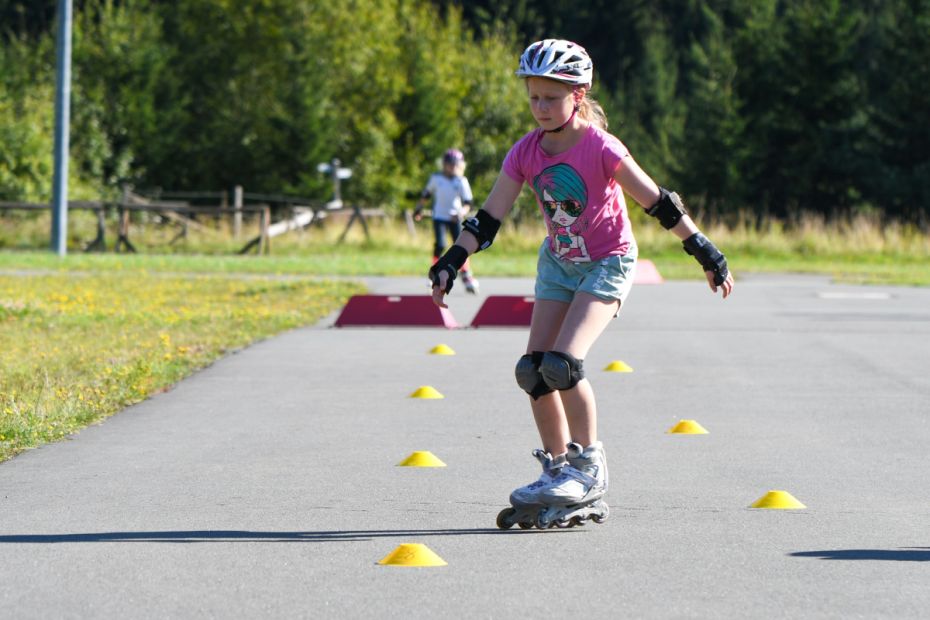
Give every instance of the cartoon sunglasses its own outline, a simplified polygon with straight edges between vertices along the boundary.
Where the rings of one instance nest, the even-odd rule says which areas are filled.
[[[558,201],[548,200],[543,202],[544,209],[551,220],[555,215],[556,211],[560,208],[568,215],[571,217],[576,218],[582,213],[583,207],[579,201],[571,199],[566,199],[568,200]]]

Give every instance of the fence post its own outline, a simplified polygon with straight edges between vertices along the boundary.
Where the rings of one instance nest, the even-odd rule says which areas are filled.
[[[119,253],[122,246],[125,246],[126,250],[135,254],[136,250],[128,239],[130,223],[129,210],[121,204],[117,206],[118,212],[118,238],[114,250],[115,252]]]
[[[101,205],[101,207],[95,211],[97,222],[97,237],[85,248],[85,252],[98,251],[106,251],[105,234],[105,215],[106,205]]]
[[[411,237],[415,239],[417,238],[417,233],[413,215],[412,211],[409,209],[404,209],[404,216],[408,232]]]
[[[238,241],[241,235],[243,198],[243,189],[241,185],[236,185],[234,189],[234,203],[233,226],[233,233],[234,239]]]

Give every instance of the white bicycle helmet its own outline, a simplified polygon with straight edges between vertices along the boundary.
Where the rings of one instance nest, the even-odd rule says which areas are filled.
[[[515,74],[520,77],[543,77],[574,85],[591,85],[593,75],[593,62],[584,48],[577,44],[566,40],[547,39],[530,44],[521,56],[519,68]]]

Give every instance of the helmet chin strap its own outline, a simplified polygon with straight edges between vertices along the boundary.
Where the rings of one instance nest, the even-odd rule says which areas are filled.
[[[574,108],[572,113],[567,121],[557,128],[550,130],[544,130],[545,133],[558,133],[560,132],[573,121],[579,109],[579,105],[576,104]]]

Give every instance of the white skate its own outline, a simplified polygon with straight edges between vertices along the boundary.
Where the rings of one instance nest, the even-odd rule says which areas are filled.
[[[610,509],[602,499],[608,489],[608,479],[606,457],[601,443],[597,442],[585,448],[575,442],[568,444],[567,460],[569,464],[562,468],[557,478],[539,492],[539,498],[544,506],[536,515],[535,526],[541,529],[553,526],[568,527],[581,524],[589,518],[598,523],[606,521]]]
[[[475,278],[468,272],[463,272],[462,277],[462,281],[464,285],[467,292],[471,294],[477,294],[479,290],[479,284],[476,278]]]
[[[561,470],[566,464],[565,455],[560,455],[554,458],[547,452],[540,449],[533,450],[533,455],[540,463],[542,467],[542,473],[536,481],[516,489],[511,493],[510,498],[511,507],[506,508],[500,512],[497,518],[497,526],[502,529],[508,529],[518,523],[521,529],[528,529],[534,526],[537,513],[544,506],[540,498],[540,493],[557,479]]]

